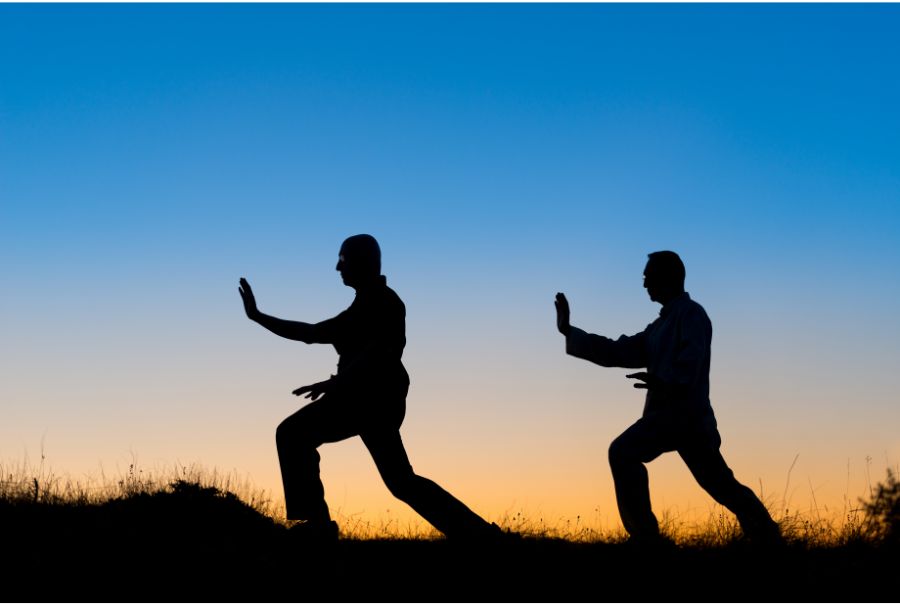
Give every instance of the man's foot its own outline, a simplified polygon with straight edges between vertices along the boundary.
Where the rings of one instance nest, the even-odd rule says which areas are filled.
[[[501,528],[495,523],[491,523],[488,528],[485,534],[484,540],[488,542],[501,543],[505,544],[510,543],[520,543],[523,537],[518,533],[511,530],[505,530]]]
[[[465,533],[459,534],[455,533],[451,536],[447,536],[452,542],[460,544],[482,544],[486,545],[495,544],[500,544],[517,543],[521,541],[521,535],[515,532],[508,530],[504,530],[495,523],[485,523],[475,528],[470,528]]]
[[[630,550],[639,553],[652,553],[656,554],[674,551],[678,546],[669,538],[659,533],[647,535],[633,535],[629,537],[624,544]]]
[[[780,532],[779,526],[773,521],[771,524],[767,524],[761,528],[745,529],[743,538],[746,543],[756,548],[773,549],[780,549],[785,547],[786,543]]]
[[[337,541],[339,536],[339,529],[337,523],[332,520],[327,521],[308,521],[296,523],[288,529],[289,535],[292,540],[298,540],[303,542],[316,543],[333,543]]]

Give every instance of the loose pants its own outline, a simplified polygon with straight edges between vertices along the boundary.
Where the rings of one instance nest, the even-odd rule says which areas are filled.
[[[285,496],[287,518],[293,520],[326,521],[330,519],[320,475],[318,447],[325,443],[336,442],[359,435],[368,449],[385,484],[393,495],[406,503],[436,528],[449,537],[476,537],[490,528],[489,524],[457,499],[432,481],[415,474],[408,458],[399,432],[405,413],[405,387],[401,395],[386,396],[380,401],[356,392],[335,396],[330,394],[304,407],[283,421],[277,428],[276,440]]]
[[[701,418],[686,420],[665,415],[647,416],[640,419],[613,441],[609,450],[609,459],[615,486],[618,507],[624,527],[634,539],[654,538],[659,535],[658,521],[651,509],[648,474],[645,465],[665,452],[677,451],[699,484],[719,503],[735,514],[745,534],[751,537],[762,536],[767,537],[778,531],[766,508],[751,490],[737,481],[720,452],[721,441],[714,416],[710,414]]]

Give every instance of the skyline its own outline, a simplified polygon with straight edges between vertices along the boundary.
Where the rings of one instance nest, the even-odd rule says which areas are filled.
[[[283,341],[246,321],[236,289],[239,276],[249,278],[263,312],[314,322],[337,314],[353,300],[334,269],[340,242],[352,233],[372,233],[382,245],[385,276],[407,305],[407,365],[412,381],[403,436],[417,471],[433,478],[492,520],[522,510],[561,519],[597,515],[618,526],[606,453],[609,442],[639,416],[643,399],[620,370],[600,368],[566,356],[554,323],[553,295],[567,293],[575,326],[612,337],[641,330],[659,313],[640,284],[647,252],[675,249],[687,264],[687,291],[706,308],[713,322],[712,394],[725,454],[740,481],[790,507],[840,507],[898,465],[900,325],[895,316],[900,255],[900,86],[897,6],[701,5],[226,5],[1,5],[0,15],[0,250],[7,281],[2,303],[0,462],[40,458],[74,478],[138,461],[143,468],[196,463],[238,473],[281,498],[273,434],[278,423],[302,404],[289,391],[332,374],[336,357],[331,349]],[[383,487],[362,445],[355,440],[322,448],[323,477],[331,506],[368,518],[385,512],[414,519]],[[673,453],[649,464],[654,508],[706,512],[714,506]]]

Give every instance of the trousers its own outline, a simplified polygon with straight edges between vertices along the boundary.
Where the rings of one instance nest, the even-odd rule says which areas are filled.
[[[720,452],[721,441],[714,415],[685,419],[662,414],[642,417],[613,441],[609,449],[609,460],[614,481],[617,503],[621,519],[626,530],[633,538],[656,538],[659,534],[658,522],[651,508],[648,473],[645,464],[666,452],[677,451],[701,487],[719,503],[735,514],[745,534],[751,537],[768,537],[778,530],[768,511],[752,490],[737,481]]]
[[[376,401],[362,393],[328,394],[304,407],[284,420],[276,429],[276,441],[286,503],[286,517],[291,520],[328,521],[330,517],[320,476],[320,457],[317,448],[323,444],[341,441],[359,435],[369,451],[386,486],[394,496],[408,505],[447,537],[476,537],[490,528],[489,524],[460,501],[431,480],[415,474],[402,441],[399,429],[405,415],[405,388],[403,395],[387,395]]]

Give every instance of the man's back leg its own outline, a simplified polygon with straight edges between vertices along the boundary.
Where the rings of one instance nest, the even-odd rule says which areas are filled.
[[[771,542],[779,540],[780,535],[779,528],[763,504],[750,488],[737,481],[724,459],[718,447],[713,447],[709,443],[692,444],[677,450],[699,484],[719,503],[735,514],[746,536],[752,540]]]
[[[485,521],[459,500],[431,480],[415,474],[409,460],[398,429],[388,429],[367,432],[360,435],[369,450],[378,469],[386,485],[393,495],[406,503],[436,528],[449,538],[458,539],[472,539],[489,538],[500,533],[499,528]]]

